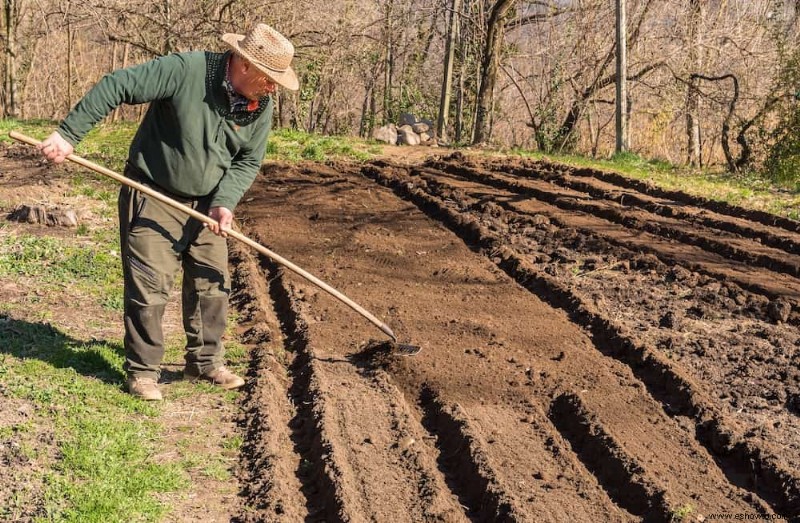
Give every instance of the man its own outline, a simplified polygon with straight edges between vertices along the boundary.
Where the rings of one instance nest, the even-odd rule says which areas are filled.
[[[95,124],[120,104],[152,103],[131,144],[125,174],[215,219],[217,224],[206,227],[198,221],[125,185],[119,195],[120,238],[124,278],[124,312],[127,389],[133,395],[149,401],[163,399],[157,384],[164,352],[162,318],[172,284],[179,270],[183,269],[182,305],[184,329],[187,337],[184,378],[201,379],[231,390],[242,386],[245,381],[223,365],[224,348],[220,340],[225,329],[230,282],[227,267],[226,233],[232,225],[234,208],[259,171],[272,121],[273,101],[271,96],[278,85],[297,91],[298,80],[290,65],[295,48],[282,34],[261,23],[245,35],[226,34],[221,38],[230,49],[224,53],[200,52],[176,53],[106,75],[90,90],[39,148],[49,160],[60,164]]]

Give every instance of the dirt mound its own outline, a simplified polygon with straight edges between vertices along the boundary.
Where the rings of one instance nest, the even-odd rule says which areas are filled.
[[[294,489],[267,480],[250,498],[260,506],[250,519],[361,521],[668,521],[678,516],[742,513],[800,517],[800,426],[796,406],[799,386],[800,235],[788,223],[768,224],[747,213],[657,192],[612,178],[536,162],[481,160],[452,156],[417,166],[393,164],[272,166],[264,170],[240,212],[246,232],[336,287],[385,321],[401,339],[426,346],[417,357],[397,358],[363,350],[377,334],[374,327],[316,288],[260,259],[257,266],[270,285],[254,303],[249,285],[239,285],[246,299],[274,315],[269,340],[286,359],[286,380],[267,380],[263,401],[272,402],[281,389],[291,402],[259,411],[247,465],[253,476],[291,471],[299,483]]]

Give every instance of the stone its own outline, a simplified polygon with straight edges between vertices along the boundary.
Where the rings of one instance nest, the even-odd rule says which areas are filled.
[[[776,322],[786,322],[792,310],[791,304],[787,301],[779,298],[770,302],[767,308],[767,313],[772,320]]]
[[[378,141],[384,142],[391,145],[395,145],[398,140],[398,132],[396,126],[393,124],[389,124],[378,128],[373,131],[373,138]]]
[[[414,146],[420,144],[420,138],[417,134],[412,131],[404,130],[406,129],[402,128],[398,130],[398,145],[409,145]]]
[[[405,125],[412,126],[417,123],[417,119],[413,114],[407,113],[402,113],[398,121],[398,125],[401,127]]]
[[[418,134],[427,133],[431,128],[427,123],[419,122],[412,125],[413,131]]]

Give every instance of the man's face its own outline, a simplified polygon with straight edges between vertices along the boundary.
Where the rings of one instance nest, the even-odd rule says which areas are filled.
[[[245,97],[251,100],[257,100],[266,96],[274,92],[277,88],[277,84],[271,80],[260,70],[247,60],[239,56],[235,56],[231,64],[231,83],[236,92]]]

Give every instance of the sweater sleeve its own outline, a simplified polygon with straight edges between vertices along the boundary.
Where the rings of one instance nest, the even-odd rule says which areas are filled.
[[[273,102],[270,101],[262,116],[257,121],[257,128],[248,142],[239,152],[233,160],[231,166],[222,178],[212,199],[211,207],[224,207],[232,211],[252,184],[259,171],[266,152],[267,141],[272,125]]]
[[[59,125],[58,132],[75,147],[93,127],[109,113],[121,104],[139,104],[172,97],[177,91],[185,79],[187,67],[184,57],[179,54],[172,54],[138,65],[115,71],[105,76],[88,91]]]

